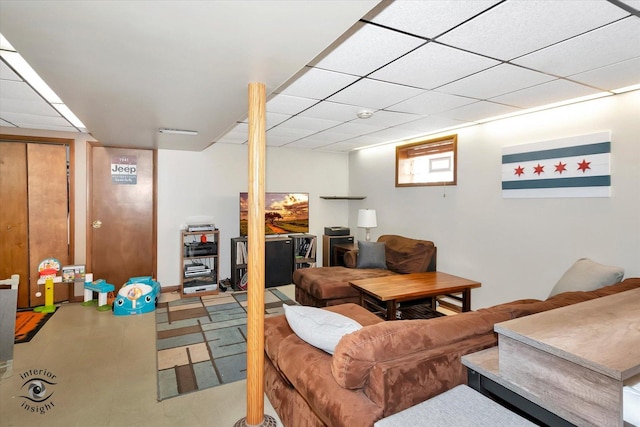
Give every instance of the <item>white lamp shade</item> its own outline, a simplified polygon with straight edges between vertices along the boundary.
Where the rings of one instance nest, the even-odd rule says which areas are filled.
[[[363,228],[372,228],[377,227],[377,223],[376,212],[374,209],[359,209],[358,214],[357,226]]]

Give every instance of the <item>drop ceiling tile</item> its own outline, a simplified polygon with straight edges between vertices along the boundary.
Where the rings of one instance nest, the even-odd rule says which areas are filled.
[[[502,64],[497,66],[443,86],[437,89],[438,92],[442,92],[454,95],[461,95],[476,98],[481,100],[490,98],[517,90],[518,90],[555,79],[551,76],[508,64]]]
[[[568,1],[528,0],[526,1],[507,1],[451,31],[438,39],[442,43],[472,51],[502,60],[509,60],[553,44],[614,21],[628,15],[625,11],[606,1],[578,0]]]
[[[28,99],[22,98],[2,98],[2,103],[0,103],[0,112],[20,112],[25,114],[55,117],[60,117],[60,114],[49,104],[41,98],[36,99],[29,97]]]
[[[319,148],[320,150],[325,151],[344,152],[348,152],[352,150],[365,147],[365,146],[379,144],[378,142],[373,141],[369,138],[365,136],[361,136],[348,140],[339,142]]]
[[[68,121],[60,116],[55,117],[20,113],[14,113],[4,112],[2,114],[2,118],[15,124],[16,126],[21,127],[34,128],[34,126],[54,126],[64,128],[71,127],[75,133],[78,129],[73,128]]]
[[[294,116],[283,124],[284,128],[301,129],[307,130],[315,132],[320,131],[334,127],[342,123],[338,121],[327,120],[298,116]]]
[[[332,143],[348,139],[353,138],[353,134],[338,132],[333,131],[335,128],[328,130],[319,132],[308,136],[302,139],[306,140],[314,141],[316,140],[321,141],[325,144]]]
[[[22,79],[3,61],[5,60],[0,60],[0,80],[2,80],[22,81]],[[4,83],[5,82],[0,82],[0,85]]]
[[[452,119],[453,118],[438,115],[434,115],[419,120],[398,126],[399,127],[415,131],[418,134],[426,134],[440,129],[444,129],[463,125],[468,122]]]
[[[515,63],[563,77],[592,70],[640,56],[640,19],[636,17],[630,17],[623,20],[572,39],[530,54],[513,61]]]
[[[303,98],[281,94],[277,94],[267,102],[266,107],[267,113],[277,113],[290,115],[294,115],[310,107],[318,102],[316,99]]]
[[[332,144],[333,142],[328,141],[315,135],[308,137],[297,140],[287,144],[287,147],[313,149],[321,147]]]
[[[15,99],[27,101],[40,102],[45,102],[41,96],[36,92],[26,83],[22,81],[6,80],[2,80],[0,86],[0,96],[3,101],[6,99]]]
[[[369,134],[373,132],[379,131],[385,128],[380,127],[370,126],[359,124],[363,121],[358,121],[357,123],[353,122],[344,123],[331,129],[332,132],[347,134],[351,136],[351,137]]]
[[[432,89],[498,64],[500,62],[470,53],[440,45],[436,43],[428,43],[428,44],[403,57],[370,75],[370,78],[427,89]]]
[[[35,123],[29,123],[31,124],[18,125],[19,128],[31,129],[44,130],[48,130],[66,132],[81,133],[74,127],[70,125],[65,126],[61,125],[60,126],[56,125],[49,124]]]
[[[0,126],[11,127],[16,127],[16,126],[9,122],[0,118]]]
[[[269,129],[266,133],[267,137],[288,138],[287,143],[310,135],[318,131],[306,129],[299,129],[287,127],[285,123],[276,127]]]
[[[429,38],[433,38],[460,24],[486,9],[500,2],[498,1],[426,1],[422,0],[412,1],[394,1],[379,13],[368,20],[372,22],[401,30],[405,32]]]
[[[344,104],[326,101],[322,101],[312,107],[300,113],[299,116],[304,117],[311,117],[321,119],[338,121],[343,122],[354,120],[357,116],[358,111],[362,110],[364,108],[360,106]]]
[[[266,112],[265,117],[266,115],[266,125],[267,129],[276,126],[292,117],[291,115],[270,112]]]
[[[508,106],[486,101],[479,101],[479,102],[451,110],[445,113],[447,118],[448,117],[455,120],[471,122],[474,121],[478,121],[519,111],[518,108]]]
[[[477,102],[477,100],[433,91],[429,91],[415,97],[391,106],[386,110],[403,112],[421,115],[428,115],[435,114],[465,105]]]
[[[355,122],[369,126],[390,127],[413,121],[421,118],[422,116],[414,114],[381,110],[380,110],[372,114],[374,115],[367,119],[356,119]]]
[[[272,135],[268,133],[267,132],[266,139],[266,144],[267,146],[271,146],[278,147],[286,145],[299,138],[292,137]]]
[[[405,128],[399,127],[392,127],[367,135],[367,140],[371,143],[388,143],[400,141],[409,139],[417,136],[423,132],[412,129]]]
[[[638,84],[640,84],[640,56],[635,58],[586,72],[569,76],[569,79],[594,86],[604,90],[614,90]]]
[[[371,109],[381,109],[425,92],[423,90],[364,78],[329,98],[330,101],[360,106]]]
[[[221,137],[216,140],[216,142],[225,143],[230,143],[241,144],[247,142],[248,138],[248,123],[239,123],[235,126],[228,132]]]
[[[599,90],[586,86],[561,79],[558,79],[553,81],[493,98],[490,100],[492,101],[510,105],[517,107],[526,109],[590,95],[600,92]]]
[[[331,51],[323,58],[310,63],[318,68],[341,72],[360,76],[364,76],[426,42],[421,39],[369,24],[357,23],[355,27],[356,31]]]
[[[286,95],[319,100],[323,99],[333,94],[339,90],[359,79],[359,77],[315,68],[307,68],[305,73],[298,78],[283,89],[278,89],[278,93]]]

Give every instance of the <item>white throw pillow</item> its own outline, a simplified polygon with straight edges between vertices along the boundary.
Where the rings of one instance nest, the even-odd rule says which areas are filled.
[[[572,291],[590,291],[598,289],[605,286],[612,285],[621,281],[624,275],[624,269],[619,267],[603,265],[586,258],[579,259],[567,270],[556,284],[549,295],[549,297],[565,292]]]
[[[623,420],[635,426],[640,426],[640,374],[638,374],[624,382],[623,393]]]
[[[346,334],[359,330],[363,327],[356,321],[338,313],[314,307],[302,306],[295,306],[283,305],[286,318],[291,328],[296,334],[300,338],[306,342],[332,355],[336,346],[342,337]]]

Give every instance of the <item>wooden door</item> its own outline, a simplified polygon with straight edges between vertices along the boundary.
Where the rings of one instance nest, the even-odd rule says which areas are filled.
[[[28,137],[10,137],[2,135],[0,146],[0,198],[2,205],[0,212],[0,278],[8,277],[12,274],[19,274],[18,303],[19,308],[33,307],[44,304],[44,296],[36,297],[39,288],[37,284],[39,262],[46,258],[57,258],[63,265],[72,263],[70,237],[74,234],[70,222],[72,217],[70,199],[72,184],[68,177],[69,141],[62,142]],[[70,297],[68,284],[56,284],[54,288],[54,302],[66,301]],[[17,140],[23,140],[29,142],[13,142]]]
[[[69,230],[69,206],[67,168],[67,147],[62,145],[44,144],[33,144],[27,144],[29,222],[30,306],[44,305],[45,301],[44,292],[44,285],[36,284],[39,278],[38,267],[41,261],[47,258],[55,258],[59,260],[62,266],[72,264],[72,258],[70,253]],[[54,302],[70,300],[69,283],[59,283],[54,286]],[[43,294],[39,297],[35,296],[38,290]]]
[[[1,142],[0,147],[0,200],[2,204],[0,211],[0,279],[10,278],[12,274],[20,274],[20,282],[18,290],[18,307],[29,307],[29,290],[28,279],[29,275],[28,224],[27,181],[26,144],[18,143]]]
[[[90,172],[89,195],[90,210],[88,220],[88,247],[90,251],[88,257],[89,271],[94,274],[94,279],[104,279],[115,286],[116,292],[130,277],[141,276],[156,276],[155,179],[155,152],[151,150],[130,149],[96,146],[92,146],[90,152]]]

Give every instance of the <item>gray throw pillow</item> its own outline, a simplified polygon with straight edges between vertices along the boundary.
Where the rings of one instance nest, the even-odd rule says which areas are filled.
[[[564,274],[559,280],[550,293],[549,297],[568,291],[591,291],[605,286],[612,285],[621,281],[624,275],[624,269],[614,266],[610,266],[597,263],[588,258],[581,258],[576,261]]]
[[[358,241],[358,252],[356,268],[370,268],[387,269],[385,251],[385,242],[374,242]]]

